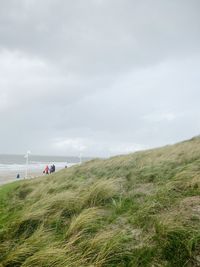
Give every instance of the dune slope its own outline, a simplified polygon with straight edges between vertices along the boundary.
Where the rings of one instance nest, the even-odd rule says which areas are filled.
[[[177,267],[190,266],[200,266],[200,137],[189,140],[175,145],[113,158],[106,160],[93,160],[82,165],[63,170],[52,175],[30,180],[17,182],[0,187],[0,267],[21,266],[25,267],[48,266],[73,267],[112,266],[155,266]]]

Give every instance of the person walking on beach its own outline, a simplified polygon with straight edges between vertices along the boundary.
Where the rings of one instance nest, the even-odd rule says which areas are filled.
[[[47,164],[44,170],[44,173],[47,174],[49,174],[49,168]]]
[[[55,172],[55,165],[53,164],[50,168],[50,174]]]
[[[55,172],[55,165],[53,163],[52,168],[53,172]]]

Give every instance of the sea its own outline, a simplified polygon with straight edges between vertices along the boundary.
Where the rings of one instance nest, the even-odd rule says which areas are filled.
[[[28,166],[26,163],[26,159],[24,155],[1,155],[0,153],[0,184],[2,184],[16,180],[17,175],[19,174],[20,179],[24,179],[26,175],[26,168],[27,170],[27,177],[30,178],[34,178],[34,177],[43,175],[43,171],[46,165],[50,166],[50,165],[54,164],[56,168],[56,172],[57,171],[64,168],[74,166],[72,165],[79,164],[81,160],[77,157],[63,156],[44,156],[34,155],[30,154],[28,160]],[[83,159],[83,161],[87,160],[88,159]]]

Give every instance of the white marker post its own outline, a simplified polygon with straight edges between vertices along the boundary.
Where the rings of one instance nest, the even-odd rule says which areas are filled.
[[[80,151],[79,158],[80,162],[79,160],[79,164],[82,164],[82,152]]]
[[[86,146],[82,145],[80,145],[79,148],[79,160],[80,160],[79,164],[82,164],[83,154],[83,153],[86,148]]]
[[[24,156],[26,159],[26,165],[25,178],[26,180],[28,177],[28,170],[29,158],[29,154],[30,154],[32,153],[28,150],[25,156]]]

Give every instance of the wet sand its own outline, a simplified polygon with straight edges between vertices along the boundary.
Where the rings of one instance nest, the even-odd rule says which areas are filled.
[[[17,173],[13,171],[9,171],[5,172],[5,171],[0,173],[0,185],[1,185],[12,182],[22,180],[24,180],[25,176],[25,174],[23,173],[18,173],[20,174],[20,178],[18,179],[16,178],[17,174]],[[34,171],[36,172],[32,172],[28,174],[28,179],[38,177],[43,175],[43,173],[39,171]]]

